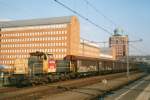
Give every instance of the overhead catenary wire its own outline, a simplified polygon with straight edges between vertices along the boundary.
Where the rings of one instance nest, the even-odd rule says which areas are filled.
[[[102,12],[98,9],[91,3],[88,0],[84,0],[88,6],[89,5],[91,8],[100,15],[103,16],[106,20],[109,21],[110,23],[117,27],[117,26],[120,26],[120,25],[117,25],[117,23],[114,20],[110,19],[110,17],[107,16]],[[124,31],[129,34],[128,35],[131,35],[131,33],[130,32]],[[130,34],[129,33],[130,33]]]
[[[121,26],[120,25],[116,25],[118,24],[113,20],[109,18],[111,17],[106,16],[103,12],[98,9],[91,3],[87,0],[84,0],[88,6],[89,5],[94,11],[95,9],[95,13],[96,12],[100,15],[102,16],[108,21],[112,24],[117,27],[117,26]],[[125,31],[126,33],[131,33],[126,31]],[[129,35],[130,34],[128,34],[128,35]]]
[[[53,0],[56,2],[60,5],[72,12],[77,15],[91,24],[100,29],[104,31],[110,35],[112,35],[112,33],[103,27],[93,22],[93,21],[86,17],[74,10],[63,3],[57,0]]]
[[[112,20],[98,9],[87,0],[84,0],[88,6],[89,5],[94,11],[95,9],[95,13],[96,12],[100,15],[102,16],[108,21],[115,26],[117,26],[116,22],[115,22]],[[128,41],[131,42],[136,42],[136,40],[134,41]],[[141,38],[140,41],[142,41]],[[127,31],[127,33],[128,33],[128,32]],[[100,43],[101,43],[101,42],[100,41]]]
[[[59,0],[53,0],[65,8],[69,10],[83,19],[87,21],[98,28],[110,34],[111,35],[113,34],[106,29],[100,26],[89,19],[76,11],[71,8],[67,6],[63,3],[58,1]],[[114,22],[102,13],[97,9],[90,3],[86,0],[87,4],[91,6],[91,8],[92,6],[94,10],[95,8],[95,12],[96,11],[100,14],[104,16],[102,17],[106,17],[104,18],[110,21],[110,22],[116,25],[116,23]]]
[[[100,15],[102,16],[113,25],[116,27],[121,26],[123,25],[119,25],[113,20],[109,17],[104,14],[103,12],[98,9],[91,3],[87,0],[84,0],[88,6],[89,5],[94,11],[95,9],[95,13],[96,12]],[[130,33],[126,31],[124,31],[127,33]]]
[[[127,42],[130,43],[129,46],[137,51],[142,54],[144,53],[145,54],[147,52],[142,52],[144,51],[138,48],[131,44],[133,43],[142,42],[144,40],[140,39],[138,40],[132,40]]]
[[[140,49],[135,46],[130,44],[131,49],[132,48],[138,52],[142,54],[146,54],[146,52]],[[149,55],[148,53],[147,55]]]
[[[94,11],[95,9],[95,13],[96,12],[100,15],[104,17],[107,21],[109,21],[112,25],[117,26],[117,24],[103,13],[93,5],[87,0],[84,0],[88,6],[89,5]]]
[[[113,24],[117,24],[107,16],[104,14],[98,9],[87,0],[85,0],[86,4],[87,4],[94,9],[95,9],[96,12],[102,15],[102,16]],[[28,11],[29,10],[23,9],[24,11]],[[90,21],[92,21],[88,19],[88,18],[86,19]],[[59,0],[54,0],[57,1]],[[79,12],[77,12],[75,11],[77,13]],[[83,15],[82,17],[84,17]],[[94,22],[93,24],[95,24]],[[16,9],[16,8],[15,7],[15,9]],[[74,11],[73,9],[72,10]],[[80,13],[80,15],[81,15],[81,14]],[[85,18],[86,18],[86,17],[85,16]],[[97,25],[97,24],[96,23],[96,25]],[[99,25],[98,24],[98,26],[99,26]]]

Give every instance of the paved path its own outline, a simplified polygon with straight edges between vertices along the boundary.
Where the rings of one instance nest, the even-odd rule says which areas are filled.
[[[111,89],[113,89],[128,82],[129,80],[133,80],[137,78],[138,77],[139,77],[138,73],[137,75],[131,75],[130,78],[124,77],[114,79],[110,80],[107,80],[107,82],[103,80],[100,82],[99,83],[88,86],[83,87],[81,88],[75,89],[61,93],[49,96],[44,97],[40,100],[90,100],[97,96],[103,94],[107,89],[107,91]]]
[[[150,100],[150,83],[143,91],[137,98],[136,100]]]
[[[126,86],[123,88],[117,91],[113,91],[112,94],[108,94],[108,95],[104,97],[104,100],[150,100],[150,75],[148,76],[143,78],[127,86]]]

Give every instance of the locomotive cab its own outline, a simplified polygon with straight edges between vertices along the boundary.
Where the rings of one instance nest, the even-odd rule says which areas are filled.
[[[48,53],[40,52],[36,51],[38,52],[34,52],[30,53],[30,57],[28,58],[28,62],[29,72],[31,75],[42,74],[46,74],[50,72],[52,72],[52,70],[50,70],[50,68],[51,66],[52,68],[51,63],[55,63],[54,58],[53,60],[53,55]]]

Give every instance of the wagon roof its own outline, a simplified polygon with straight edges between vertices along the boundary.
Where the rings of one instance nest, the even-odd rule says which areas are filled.
[[[92,60],[95,61],[93,60],[97,61],[95,60],[99,61],[97,60],[106,61],[111,61],[113,60],[99,58],[89,57],[85,56],[81,56],[71,55],[67,55],[67,56],[63,58],[66,60]]]

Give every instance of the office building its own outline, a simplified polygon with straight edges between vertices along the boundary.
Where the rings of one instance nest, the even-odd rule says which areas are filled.
[[[53,54],[55,60],[56,59],[62,59],[67,55],[79,55],[84,54],[79,51],[83,49],[81,49],[82,42],[80,45],[80,26],[78,18],[75,16],[66,16],[64,17],[60,17],[48,18],[38,19],[22,20],[10,21],[0,22],[0,30],[1,28],[0,35],[0,64],[5,65],[13,65],[15,59],[21,59],[28,58],[30,52],[40,51],[43,52],[47,52]],[[93,57],[97,56],[95,50],[99,50],[98,49],[94,47],[89,45],[89,47],[92,48],[94,54]],[[87,51],[87,45],[84,44],[84,49],[86,53],[85,54],[87,54],[92,51],[91,50]],[[89,56],[92,56],[92,54],[89,54]]]
[[[119,34],[120,32],[121,31],[117,29],[114,31],[114,35],[112,35],[109,39],[109,45],[112,49],[113,51],[113,55],[115,59],[120,60],[126,58],[128,51],[128,36],[127,35],[123,35]]]

